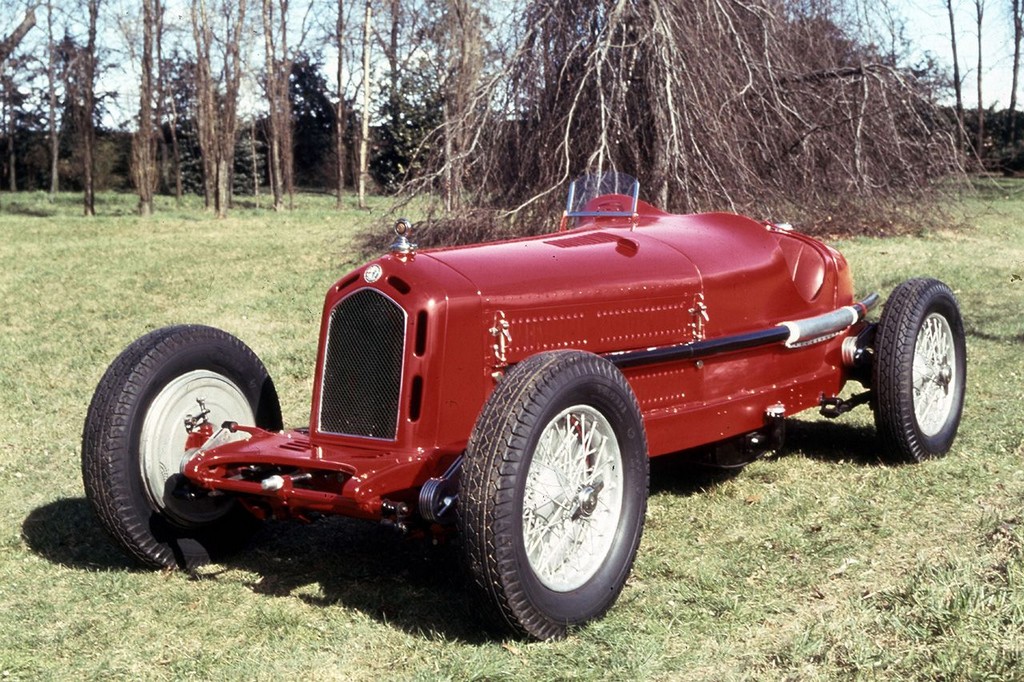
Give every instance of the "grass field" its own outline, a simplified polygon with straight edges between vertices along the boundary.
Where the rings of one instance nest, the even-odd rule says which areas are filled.
[[[833,424],[809,417],[790,421],[785,453],[729,476],[694,473],[671,462],[655,462],[645,537],[631,579],[609,617],[554,643],[499,641],[483,632],[458,580],[452,549],[403,541],[375,525],[343,519],[268,524],[250,548],[227,564],[206,567],[197,576],[139,570],[108,543],[83,496],[78,443],[90,395],[107,364],[131,340],[151,329],[177,322],[206,322],[240,336],[264,359],[281,392],[286,425],[308,424],[311,375],[323,292],[354,263],[350,241],[371,214],[333,211],[330,197],[303,197],[299,209],[283,214],[240,209],[223,222],[164,202],[149,221],[132,216],[132,197],[101,196],[96,219],[80,218],[79,197],[0,194],[0,679],[142,679],[536,680],[547,679],[1024,679],[1024,184],[989,185],[951,211],[965,218],[957,228],[890,240],[854,239],[837,243],[852,263],[859,293],[888,292],[902,279],[924,274],[948,281],[961,301],[969,337],[968,401],[960,435],[949,457],[916,466],[879,465],[870,413],[864,408]]]

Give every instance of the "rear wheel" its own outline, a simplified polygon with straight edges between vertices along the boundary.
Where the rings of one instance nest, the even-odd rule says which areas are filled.
[[[966,346],[962,319],[955,296],[945,283],[932,279],[913,279],[900,284],[889,297],[876,332],[873,376],[875,419],[886,458],[900,462],[916,462],[943,455],[949,450],[956,435],[961,418],[966,384]]]
[[[593,355],[572,350],[535,355],[508,371],[485,406],[470,439],[460,479],[459,520],[467,566],[480,595],[497,621],[516,634],[545,639],[564,636],[568,627],[602,616],[617,598],[629,574],[641,536],[648,485],[648,462],[646,442],[638,404],[625,378],[612,364]]]
[[[202,418],[215,425],[229,420],[278,431],[282,425],[277,395],[269,375],[257,356],[238,339],[220,330],[198,326],[174,326],[154,331],[131,344],[108,368],[94,394],[83,430],[82,462],[85,491],[106,531],[126,552],[147,566],[192,568],[243,544],[256,526],[256,520],[229,496],[194,494],[179,472],[187,451],[186,419],[208,411]]]

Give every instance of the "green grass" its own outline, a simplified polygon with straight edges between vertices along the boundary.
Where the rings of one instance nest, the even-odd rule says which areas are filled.
[[[786,452],[733,475],[701,475],[670,461],[655,461],[646,531],[632,577],[610,616],[555,643],[528,643],[496,640],[481,630],[457,576],[452,549],[403,541],[374,525],[345,519],[269,524],[251,547],[227,564],[206,567],[198,576],[138,570],[107,542],[84,499],[79,472],[79,437],[88,400],[104,368],[127,343],[150,329],[183,321],[213,324],[241,337],[263,358],[278,384],[288,425],[308,423],[311,374],[323,294],[355,262],[351,238],[384,210],[334,212],[331,197],[304,196],[293,213],[239,210],[222,222],[164,199],[152,220],[135,218],[131,196],[102,195],[97,219],[81,218],[79,196],[62,194],[52,205],[43,194],[0,195],[0,616],[0,679],[545,679],[1024,679],[1024,184],[989,183],[951,212],[966,216],[958,228],[889,240],[852,239],[837,244],[850,260],[860,293],[889,289],[916,274],[939,277],[954,287],[965,313],[970,359],[967,406],[960,436],[950,456],[918,466],[879,465],[870,414],[864,409],[831,423],[808,417],[790,421]]]

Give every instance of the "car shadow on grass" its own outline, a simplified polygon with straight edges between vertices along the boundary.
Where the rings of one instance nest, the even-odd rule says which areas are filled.
[[[782,448],[774,457],[781,459],[798,454],[817,461],[837,463],[850,463],[863,466],[877,466],[883,464],[879,457],[880,448],[875,428],[834,421],[812,421],[789,419],[786,423],[786,437]],[[705,464],[709,459],[705,453],[712,448],[703,448],[657,457],[650,461],[650,494],[662,492],[683,495],[704,493],[742,473],[744,466],[721,467]]]
[[[789,419],[786,423],[786,438],[784,447],[780,453],[782,457],[798,453],[807,458],[823,462],[848,463],[864,466],[879,466],[885,463],[880,459],[881,447],[876,430],[872,427],[847,423],[840,421],[812,421]]]
[[[311,606],[327,608],[339,606],[357,610],[385,624],[431,640],[442,639],[477,644],[493,641],[493,633],[488,632],[470,595],[454,540],[437,544],[423,538],[402,536],[395,530],[369,522],[340,517],[324,517],[309,524],[282,522],[268,524],[249,550],[234,557],[227,565],[256,574],[257,578],[246,583],[255,593],[281,597],[295,596]]]
[[[493,641],[501,635],[487,629],[467,585],[454,541],[436,545],[424,539],[408,538],[378,524],[341,517],[324,517],[307,524],[296,522],[272,522],[265,524],[247,548],[220,564],[199,569],[192,576],[198,580],[240,579],[252,592],[273,597],[294,597],[316,608],[351,608],[387,625],[428,640],[445,639],[476,645]],[[55,564],[83,570],[129,571],[142,570],[115,548],[101,528],[86,498],[69,498],[50,503],[33,511],[22,524],[23,537],[32,551]],[[817,461],[877,466],[878,444],[874,429],[845,423],[787,420],[787,440],[781,457],[797,453]],[[723,469],[696,465],[683,453],[655,458],[651,463],[651,494],[689,495],[703,493],[741,474],[742,468]]]
[[[344,607],[359,611],[380,622],[429,640],[455,640],[473,644],[495,641],[471,601],[458,558],[457,549],[451,542],[437,545],[422,539],[411,539],[373,523],[340,517],[323,517],[311,523],[269,521],[246,548],[221,563],[200,568],[191,575],[195,580],[238,580],[253,592],[271,597],[295,597],[316,608]],[[85,498],[65,498],[34,509],[22,523],[22,536],[31,551],[52,563],[74,569],[89,571],[146,571],[113,546]]]
[[[76,569],[119,571],[137,569],[136,565],[113,545],[97,521],[91,506],[86,498],[64,498],[42,506],[32,511],[22,523],[22,536],[30,550],[54,564]]]
[[[651,495],[662,493],[684,496],[705,493],[741,474],[743,467],[718,467],[706,465],[694,460],[694,453],[685,451],[652,458],[650,465],[650,480],[649,491]]]

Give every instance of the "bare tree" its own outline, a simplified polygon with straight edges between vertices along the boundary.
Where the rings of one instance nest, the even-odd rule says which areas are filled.
[[[168,174],[174,171],[173,162],[168,158],[169,152],[166,137],[164,133],[164,126],[167,115],[165,108],[167,97],[167,66],[164,59],[163,44],[165,32],[165,8],[162,0],[153,0],[155,17],[153,43],[154,41],[154,67],[155,77],[154,110],[155,136],[158,154],[157,169],[157,188],[171,186]]]
[[[246,0],[201,0],[197,0],[191,4],[192,31],[196,47],[196,60],[197,120],[201,153],[203,158],[204,184],[207,208],[214,211],[218,217],[226,217],[231,197],[231,177],[236,141],[238,96],[243,68],[241,53],[241,44],[245,26]],[[221,32],[215,38],[214,21],[220,23]],[[220,68],[214,73],[215,65]]]
[[[144,216],[152,214],[155,194],[161,186],[173,187],[180,206],[182,195],[180,151],[178,141],[178,104],[175,90],[181,87],[181,73],[174,74],[174,62],[164,58],[164,40],[168,32],[164,0],[122,0],[121,6],[117,8],[114,21],[120,29],[125,48],[135,70],[139,73],[139,107],[136,123],[136,131],[132,136],[130,167],[131,180],[139,196],[138,213]],[[164,130],[165,118],[168,125],[171,147],[169,152]],[[176,50],[175,59],[181,67],[180,59]],[[174,86],[169,83],[177,78]]]
[[[287,33],[287,0],[280,0],[279,4],[273,0],[263,0],[262,5],[266,65],[265,86],[268,105],[267,132],[269,159],[269,178],[274,210],[279,211],[285,207],[283,199],[285,181],[282,163],[284,141],[287,137],[286,129],[290,128],[290,115],[287,115],[289,100],[287,96],[287,73],[283,72],[284,68],[283,60],[278,56],[278,40],[284,43],[280,48],[283,53],[286,49]],[[274,13],[275,7],[280,7],[280,35]]]
[[[1015,145],[1019,138],[1019,130],[1015,113],[1017,102],[1018,81],[1020,68],[1022,41],[1024,43],[1024,2],[1020,0],[1010,0],[1011,22],[1013,26],[1013,53],[1011,90],[1007,114],[1009,123],[1008,135],[1010,143]]]
[[[46,67],[47,83],[48,129],[48,145],[50,157],[50,184],[49,191],[50,201],[54,200],[59,189],[59,133],[57,119],[57,66],[58,58],[57,47],[54,35],[54,23],[53,0],[46,0],[47,22],[47,63]]]
[[[27,34],[36,24],[36,18],[35,13],[36,5],[32,4],[28,8],[25,13],[23,18],[19,24],[8,36],[0,37],[0,67],[5,61],[21,42]]]
[[[345,77],[346,35],[346,17],[345,0],[338,0],[335,30],[335,39],[337,51],[336,72],[337,79],[334,130],[334,136],[336,172],[335,178],[337,190],[336,199],[336,208],[343,209],[343,196],[345,184],[345,169],[347,153],[345,143],[345,132],[347,115]]]
[[[174,175],[174,182],[176,202],[179,207],[182,203],[183,191],[180,144],[178,136],[179,116],[177,99],[174,92],[164,87],[168,80],[167,63],[161,56],[161,74],[160,81],[163,92],[161,99],[166,112],[168,129],[171,141],[172,171]],[[158,53],[162,53],[162,30],[157,35],[161,37],[158,41]],[[159,26],[163,27],[163,21]]]
[[[582,172],[613,169],[638,175],[646,195],[670,211],[735,210],[768,217],[783,216],[807,228],[827,228],[838,215],[845,226],[877,231],[903,215],[903,202],[918,202],[933,186],[933,181],[961,168],[952,133],[937,110],[934,91],[868,41],[859,42],[854,31],[847,33],[827,2],[781,7],[771,0],[700,3],[637,3],[624,0],[529,0],[515,27],[501,31],[515,41],[497,46],[508,56],[480,75],[458,117],[449,117],[426,144],[438,149],[433,170],[405,188],[409,194],[443,186],[447,177],[460,177],[480,214],[455,211],[443,233],[462,239],[490,237],[531,223],[544,230],[568,181]],[[448,152],[446,136],[462,145]],[[490,224],[500,229],[481,232],[475,226]],[[433,238],[424,230],[421,245]]]
[[[7,163],[9,187],[11,192],[17,191],[16,154],[16,148],[15,141],[17,129],[16,111],[17,107],[15,100],[18,99],[12,76],[7,75],[7,60],[36,23],[35,9],[37,5],[33,3],[28,6],[22,19],[9,35],[0,37],[0,95],[3,95],[1,103],[4,108],[0,114],[0,118],[4,119],[6,130]]]
[[[141,216],[150,216],[153,212],[153,196],[157,182],[156,151],[156,119],[153,106],[154,94],[153,78],[154,74],[154,38],[160,31],[157,25],[161,17],[160,9],[156,0],[142,0],[142,47],[140,67],[139,109],[137,130],[132,141],[131,175],[139,197],[138,211]]]
[[[362,44],[362,99],[361,128],[359,146],[358,206],[362,209],[367,208],[366,198],[369,170],[369,126],[370,108],[371,68],[372,0],[366,0],[365,5]]]
[[[962,84],[956,36],[957,32],[953,5],[951,0],[945,0],[946,7],[950,28],[950,36],[953,67],[953,83],[956,101],[956,114],[958,125],[957,135],[958,143],[962,148],[963,144],[963,137],[965,118],[962,91]]]
[[[270,156],[270,179],[275,211],[284,209],[283,194],[288,193],[290,206],[294,200],[294,167],[292,107],[289,89],[291,75],[296,55],[303,47],[310,27],[309,17],[315,3],[305,3],[299,29],[289,27],[289,0],[262,0],[262,21],[264,32],[264,46],[266,62],[265,78],[268,107],[268,144]]]
[[[985,5],[985,0],[973,0],[975,10],[977,34],[977,47],[978,51],[977,62],[977,125],[975,148],[976,155],[980,158],[984,155],[984,118],[985,112],[983,98],[983,49],[982,30]]]
[[[101,0],[86,0],[88,17],[87,40],[86,50],[82,56],[83,60],[82,78],[83,132],[83,200],[84,214],[88,216],[95,215],[95,163],[96,133],[95,129],[96,101],[95,87],[97,72],[97,24]]]
[[[3,108],[0,112],[0,116],[3,120],[6,134],[6,164],[8,176],[8,188],[11,193],[18,192],[17,173],[17,154],[16,150],[17,114],[20,99],[12,77],[0,74],[0,83],[4,96],[0,102]]]
[[[444,139],[445,171],[444,186],[446,211],[457,209],[462,205],[465,159],[473,132],[468,119],[472,105],[472,95],[482,70],[483,52],[479,9],[472,0],[449,0],[445,25],[447,39],[445,61],[448,66],[444,106],[445,134]]]

